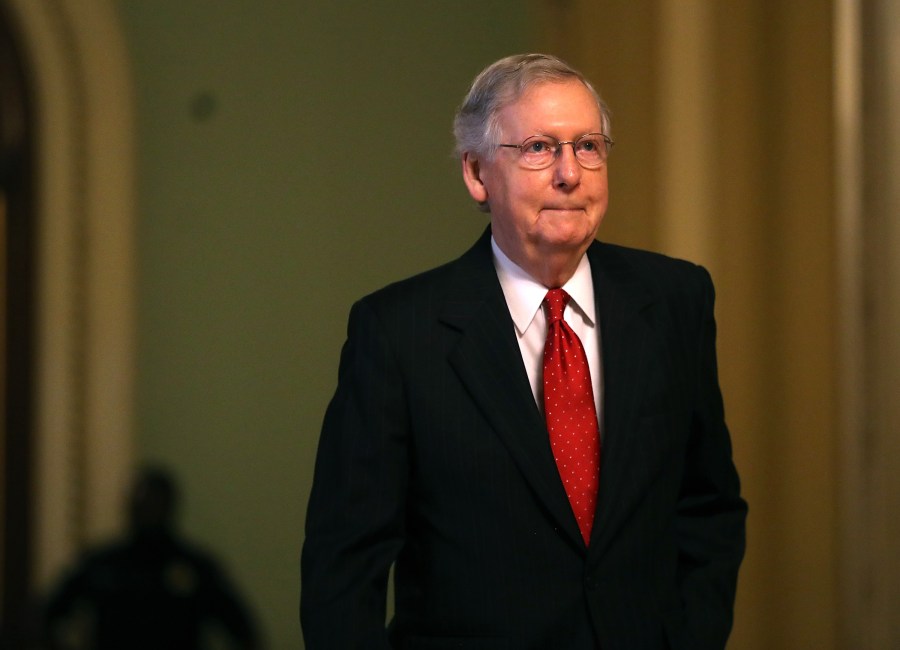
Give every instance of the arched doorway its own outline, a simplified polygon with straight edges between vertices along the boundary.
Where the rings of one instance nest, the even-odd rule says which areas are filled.
[[[25,595],[41,591],[84,545],[113,531],[118,520],[120,496],[132,464],[132,390],[134,371],[134,258],[133,235],[134,187],[132,91],[127,52],[113,0],[0,0],[2,62],[19,75],[25,130],[3,159],[28,172],[8,177],[6,219],[15,242],[1,278],[10,280],[9,300],[17,295],[2,336],[15,351],[1,362],[10,374],[4,384],[5,404],[0,405],[15,422],[4,427],[4,445],[14,453],[1,459],[11,508],[4,511],[4,557],[16,565],[4,573],[4,620],[12,620],[5,608],[25,602]],[[16,114],[3,105],[3,125]],[[4,93],[13,88],[3,78]]]

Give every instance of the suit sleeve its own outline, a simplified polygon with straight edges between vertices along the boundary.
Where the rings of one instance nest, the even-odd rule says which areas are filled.
[[[698,650],[723,650],[732,625],[738,568],[744,554],[746,505],[740,494],[739,478],[732,460],[732,452],[718,380],[716,353],[716,326],[714,316],[714,288],[708,273],[702,268],[700,274],[702,299],[699,342],[695,354],[698,368],[690,436],[686,453],[684,478],[678,504],[677,529],[679,544],[679,584],[685,615],[683,647]]]
[[[401,375],[378,318],[364,300],[351,309],[347,339],[342,350],[337,390],[326,412],[318,448],[314,479],[306,520],[306,533],[301,562],[301,621],[307,650],[389,648],[385,627],[388,572],[402,545],[404,536],[404,497],[408,481],[407,458],[408,413]]]

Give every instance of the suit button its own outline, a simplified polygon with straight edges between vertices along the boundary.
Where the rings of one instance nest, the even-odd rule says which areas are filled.
[[[585,586],[587,590],[594,591],[600,587],[600,583],[597,579],[590,576],[585,576],[584,581]]]

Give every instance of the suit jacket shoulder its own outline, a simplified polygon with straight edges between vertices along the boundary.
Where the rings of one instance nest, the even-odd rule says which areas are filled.
[[[711,284],[711,279],[706,269],[692,262],[668,256],[661,253],[640,249],[627,247],[598,241],[593,244],[588,252],[592,267],[596,265],[603,269],[616,279],[622,279],[628,277],[637,282],[655,298],[664,298],[705,290],[705,285]]]

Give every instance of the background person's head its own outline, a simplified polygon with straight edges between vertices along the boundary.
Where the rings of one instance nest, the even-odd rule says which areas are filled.
[[[136,535],[143,536],[168,532],[174,527],[175,517],[178,501],[178,491],[175,481],[170,472],[160,467],[144,467],[137,473],[129,495],[128,504],[128,514],[130,530]]]

